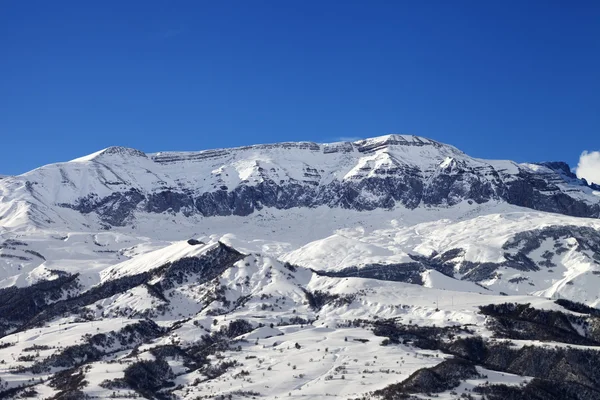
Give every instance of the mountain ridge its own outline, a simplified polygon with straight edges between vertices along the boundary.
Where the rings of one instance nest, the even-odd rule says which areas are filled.
[[[576,216],[596,218],[600,216],[600,197],[594,194],[595,187],[573,176],[564,163],[517,164],[511,161],[472,158],[452,146],[417,136],[401,135],[388,135],[359,141],[322,144],[310,142],[289,142],[193,152],[163,152],[147,154],[135,149],[114,146],[65,163],[50,164],[21,175],[3,179],[0,188],[3,199],[0,205],[0,215],[4,219],[10,218],[10,209],[23,209],[39,224],[49,224],[58,219],[56,206],[78,211],[85,219],[94,214],[105,227],[122,226],[133,221],[137,212],[159,213],[171,212],[202,216],[247,215],[267,207],[282,209],[324,206],[359,210],[390,209],[400,206],[411,209],[421,206],[451,206],[462,201],[471,201],[480,204],[490,201],[501,201],[524,207]],[[12,196],[19,197],[19,206],[9,205]]]

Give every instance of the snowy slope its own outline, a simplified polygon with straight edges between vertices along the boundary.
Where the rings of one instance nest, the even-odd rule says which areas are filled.
[[[498,396],[515,389],[524,400],[542,384],[556,399],[599,399],[600,376],[585,366],[600,362],[600,226],[597,190],[576,179],[562,163],[527,164],[475,159],[450,146],[416,136],[390,135],[348,143],[319,144],[304,142],[201,151],[150,153],[115,146],[68,162],[50,165],[0,181],[0,360],[0,398],[70,398],[311,398],[445,398]]]
[[[330,278],[259,254],[243,255],[215,240],[202,244],[180,242],[154,252],[138,256],[107,270],[103,281],[73,300],[65,299],[64,304],[81,304],[71,315],[57,314],[49,306],[43,325],[5,334],[0,341],[0,353],[10,368],[0,369],[5,397],[21,384],[25,389],[13,393],[33,393],[40,398],[64,395],[108,398],[114,395],[194,399],[198,396],[241,396],[323,398],[325,394],[346,396],[365,395],[407,379],[413,374],[453,358],[446,348],[426,349],[407,341],[382,347],[386,337],[368,321],[392,321],[399,326],[429,327],[431,336],[446,330],[465,338],[479,336],[486,338],[494,335],[486,316],[480,313],[478,306],[506,303],[507,297],[467,287],[468,282],[457,282],[454,288],[433,289],[404,283],[357,278]],[[494,372],[480,367],[481,374],[465,381],[456,389],[462,392],[485,384],[487,374],[497,383],[516,384],[532,379],[502,370]],[[238,256],[212,278],[194,267],[218,250]],[[559,312],[570,318],[581,318],[546,298],[512,295],[510,301],[531,306],[543,312]],[[84,376],[69,384],[57,378],[59,370],[68,376]],[[146,372],[135,379],[137,368],[156,368],[161,373]],[[130,282],[144,273],[150,273],[145,281]],[[429,283],[439,283],[440,276],[430,276]],[[92,293],[105,292],[95,302]],[[533,341],[524,341],[528,345],[541,346]],[[579,346],[583,351],[595,347]],[[551,348],[539,347],[546,353]]]

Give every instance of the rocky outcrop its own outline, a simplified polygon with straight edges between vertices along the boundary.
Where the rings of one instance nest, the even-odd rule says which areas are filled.
[[[249,215],[265,207],[280,209],[326,206],[365,211],[381,208],[388,209],[398,205],[411,209],[421,206],[451,206],[466,200],[480,204],[493,200],[502,200],[515,205],[545,211],[580,217],[591,217],[596,218],[600,216],[600,204],[590,204],[548,186],[546,182],[526,175],[509,184],[481,180],[476,174],[463,174],[455,175],[439,174],[429,182],[425,182],[418,174],[405,173],[386,177],[368,178],[358,181],[337,181],[321,186],[291,182],[280,184],[265,182],[252,186],[245,185],[192,195],[191,193],[168,190],[145,194],[136,191],[118,192],[103,198],[91,196],[79,200],[74,204],[61,204],[61,206],[77,210],[84,214],[96,213],[100,219],[110,225],[121,226],[133,219],[136,210],[157,213],[168,211],[189,215],[196,213],[205,216]]]

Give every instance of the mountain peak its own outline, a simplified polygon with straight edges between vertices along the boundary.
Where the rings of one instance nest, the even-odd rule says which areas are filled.
[[[71,162],[76,162],[95,161],[102,158],[109,157],[119,156],[120,157],[131,157],[148,158],[146,154],[140,150],[135,149],[121,146],[111,146],[96,152],[70,161]]]
[[[361,139],[354,141],[355,144],[374,143],[401,144],[418,143],[425,144],[429,144],[433,142],[433,141],[427,138],[419,136],[414,135],[398,134],[388,134],[386,135],[378,136],[369,138]]]
[[[422,146],[447,147],[459,151],[452,146],[445,144],[423,137],[413,135],[393,134],[379,136],[351,141],[348,140],[335,142],[321,143],[306,141],[285,142],[269,143],[227,148],[212,149],[197,151],[169,151],[150,154],[150,156],[154,161],[163,162],[172,162],[178,160],[204,158],[208,157],[212,158],[217,156],[234,152],[253,150],[288,150],[293,149],[327,153],[348,152],[352,152],[356,150],[359,152],[368,152],[377,150],[396,145],[401,146]]]
[[[437,148],[446,147],[453,148],[452,146],[443,144],[439,142],[423,137],[412,135],[392,134],[354,141],[352,145],[356,146],[359,152],[369,152],[374,151],[391,146],[432,146]]]

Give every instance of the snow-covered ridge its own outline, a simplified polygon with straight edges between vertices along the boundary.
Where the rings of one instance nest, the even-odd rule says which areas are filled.
[[[147,158],[147,155],[143,152],[139,150],[120,146],[112,146],[105,149],[93,153],[86,156],[80,157],[70,161],[71,162],[75,162],[98,161],[104,158],[113,156],[130,157],[134,157]]]
[[[191,152],[164,152],[147,155],[139,150],[122,147],[111,147],[69,162],[46,165],[19,176],[3,179],[0,184],[0,225],[16,227],[33,222],[38,225],[64,225],[101,223],[106,227],[132,223],[139,213],[173,213],[188,216],[247,215],[265,208],[287,209],[291,208],[327,206],[363,210],[405,208],[413,209],[420,206],[453,206],[463,201],[471,201],[479,204],[491,201],[500,201],[541,210],[590,217],[600,217],[600,202],[590,186],[565,172],[565,167],[561,163],[517,164],[511,161],[478,159],[470,157],[454,147],[425,138],[408,135],[388,135],[358,141],[321,144],[310,142],[290,142]],[[65,209],[77,211],[79,215],[65,216]]]
[[[364,153],[378,150],[393,146],[429,146],[440,147],[445,146],[459,152],[457,149],[451,147],[429,139],[412,135],[406,135],[393,134],[349,142],[318,143],[314,142],[287,142],[246,146],[231,148],[213,149],[194,152],[161,152],[150,154],[151,159],[159,163],[172,163],[180,161],[186,161],[203,160],[227,156],[240,152],[270,150],[294,150],[314,152],[325,154],[338,153],[348,153],[357,152]]]

